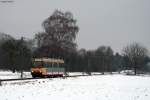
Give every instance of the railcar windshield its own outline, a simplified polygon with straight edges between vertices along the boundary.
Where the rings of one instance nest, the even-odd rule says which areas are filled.
[[[43,66],[43,62],[39,61],[35,61],[34,63],[33,61],[33,67],[42,67]]]

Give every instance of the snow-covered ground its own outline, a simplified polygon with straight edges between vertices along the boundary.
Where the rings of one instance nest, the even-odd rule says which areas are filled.
[[[13,79],[20,78],[21,77],[21,73],[16,72],[14,73],[10,72],[12,71],[0,71],[0,79]],[[23,78],[31,78],[32,77],[30,72],[23,72]]]
[[[136,76],[116,75],[99,75],[95,76],[88,76],[72,78],[68,78],[62,79],[63,78],[51,79],[39,79],[28,81],[23,81],[15,82],[18,83],[13,82],[2,83],[2,86],[0,86],[0,100],[150,100],[150,77],[146,76]]]
[[[21,78],[21,73],[17,72],[13,73],[10,71],[0,71],[0,79],[12,79]],[[87,73],[79,72],[70,72],[66,74],[70,76],[77,75],[87,75]],[[31,72],[23,72],[23,78],[31,78],[32,76],[31,77]],[[94,72],[94,74],[95,74],[95,73]],[[99,72],[99,74],[100,74],[100,73]]]
[[[21,78],[21,73],[17,72],[13,73],[10,71],[0,71],[0,79],[12,79]],[[85,73],[81,72],[69,72],[66,74],[70,76],[79,75],[88,75],[88,74],[84,72]],[[32,77],[31,72],[23,72],[23,78],[31,78]],[[100,74],[102,73],[94,72],[91,74]]]

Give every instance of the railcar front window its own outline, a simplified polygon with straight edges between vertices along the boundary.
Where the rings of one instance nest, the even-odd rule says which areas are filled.
[[[33,67],[42,67],[43,66],[42,62],[33,62]]]

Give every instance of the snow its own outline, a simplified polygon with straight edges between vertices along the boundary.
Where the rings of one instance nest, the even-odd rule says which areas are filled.
[[[89,75],[87,73],[83,72],[70,72],[66,74],[70,75],[68,76],[79,75]]]
[[[0,85],[0,100],[43,100],[47,99],[56,100],[62,100],[60,99],[67,100],[150,100],[150,77],[148,76],[133,76],[121,75],[118,74],[114,75],[104,75],[88,76],[72,78],[68,78],[62,79],[64,78],[46,79],[37,79],[28,81],[8,82],[3,82],[1,87]]]
[[[0,71],[0,79],[14,79],[21,78],[21,73],[17,72],[13,73],[10,71]],[[85,73],[81,72],[69,72],[66,74],[70,76],[79,75],[88,75],[88,74],[84,72]],[[31,72],[23,72],[23,78],[31,78],[32,77]],[[100,74],[102,73],[94,72],[90,74],[96,74],[94,75],[99,74]]]
[[[10,72],[12,71],[2,71],[1,69],[0,74],[0,79],[13,79],[20,78],[21,77],[21,73],[16,72],[14,73]],[[32,77],[30,72],[23,72],[23,78],[31,78]]]

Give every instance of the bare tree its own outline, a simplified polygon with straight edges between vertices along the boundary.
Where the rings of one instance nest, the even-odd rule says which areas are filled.
[[[137,43],[132,43],[134,44],[128,45],[125,47],[124,47],[122,52],[124,56],[128,58],[131,64],[131,66],[134,70],[134,73],[136,76],[137,72],[137,67],[138,69],[141,65],[142,67],[143,62],[144,64],[144,59],[147,55],[148,51],[145,47]]]
[[[0,45],[6,41],[8,40],[15,39],[13,37],[8,34],[1,32],[0,33]]]
[[[44,32],[37,32],[39,33],[35,34],[35,39],[38,47],[42,47],[44,43],[43,44],[45,37],[46,39],[46,33]]]
[[[72,50],[76,48],[76,42],[75,44],[76,34],[77,34],[79,29],[77,25],[76,26],[76,21],[73,17],[72,13],[70,12],[64,12],[57,10],[55,10],[54,13],[43,22],[42,25],[45,31],[45,32],[38,33],[35,38],[36,38],[37,42],[39,47],[43,47],[50,48],[48,51],[52,51],[50,49],[56,49],[54,50],[55,52],[57,48],[58,53],[61,50]]]

